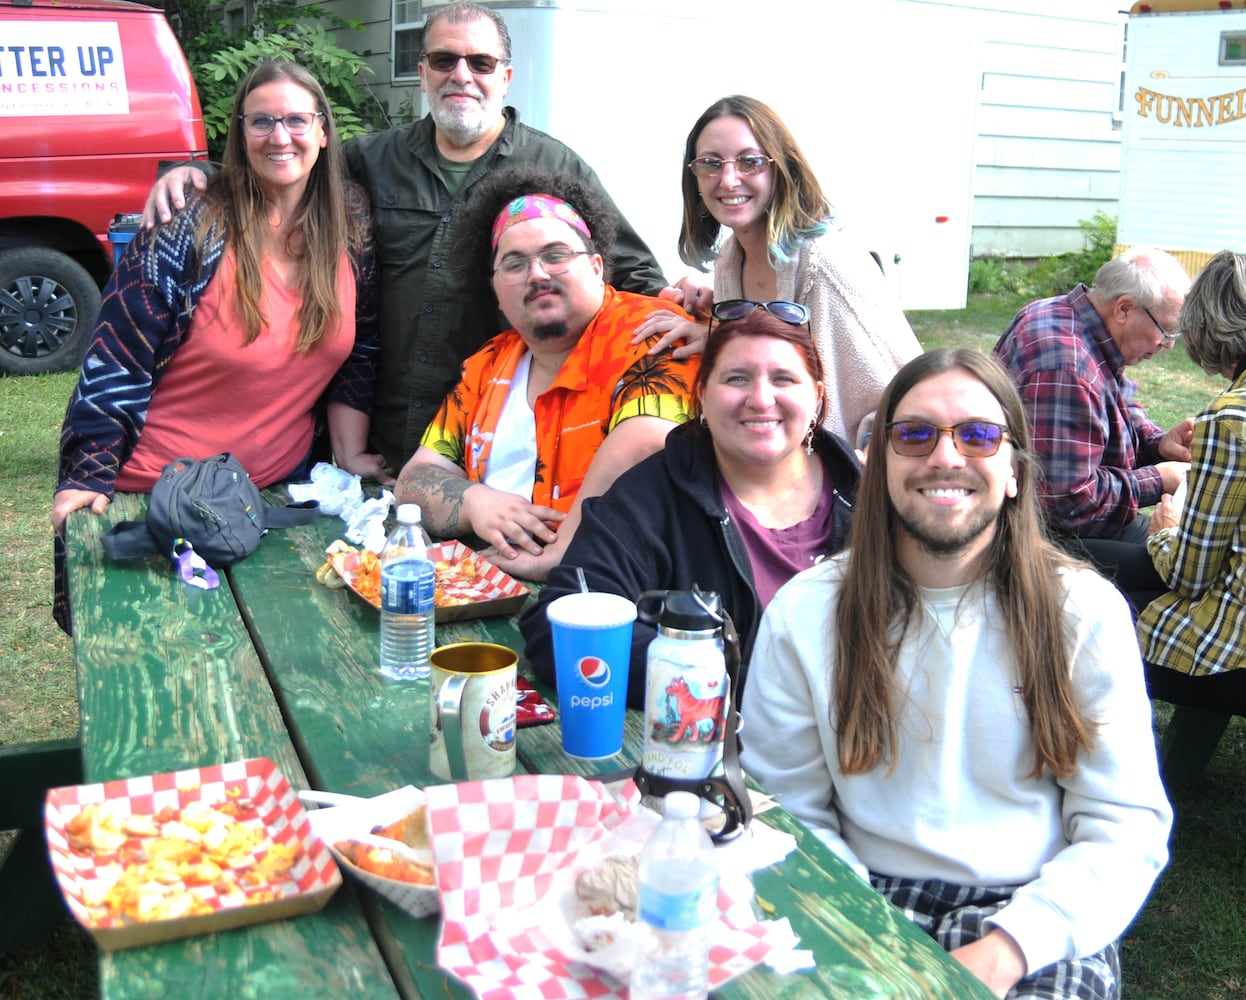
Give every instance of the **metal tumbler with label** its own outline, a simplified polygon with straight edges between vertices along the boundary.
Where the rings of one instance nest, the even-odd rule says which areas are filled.
[[[642,769],[650,774],[678,781],[696,781],[710,776],[720,766],[730,693],[723,650],[720,601],[716,592],[654,591],[643,594],[638,602],[638,620],[657,626],[657,634],[648,649],[645,708],[645,726]]]

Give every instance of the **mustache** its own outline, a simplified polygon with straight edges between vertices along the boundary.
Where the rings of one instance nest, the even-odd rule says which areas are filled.
[[[466,95],[481,102],[484,98],[483,91],[474,85],[460,86],[453,83],[448,83],[438,90],[438,97],[444,97],[452,95]]]
[[[523,302],[528,303],[539,294],[549,293],[560,294],[561,292],[560,286],[556,283],[551,281],[547,281],[532,287],[525,294]]]

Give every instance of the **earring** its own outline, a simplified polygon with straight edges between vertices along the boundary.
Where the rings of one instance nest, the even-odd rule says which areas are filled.
[[[807,455],[812,455],[814,450],[813,446],[813,442],[815,430],[815,422],[811,421],[804,443],[804,450]]]
[[[708,422],[704,414],[699,417],[699,421],[702,428],[708,428]]]

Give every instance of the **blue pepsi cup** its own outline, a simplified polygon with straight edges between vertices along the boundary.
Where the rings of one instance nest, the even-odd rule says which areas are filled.
[[[552,633],[563,749],[570,755],[590,760],[611,757],[622,750],[631,646],[632,624],[637,614],[634,603],[619,595],[592,592],[564,595],[549,604],[547,611]]]

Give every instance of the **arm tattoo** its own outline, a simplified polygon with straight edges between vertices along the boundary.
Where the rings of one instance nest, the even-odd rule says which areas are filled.
[[[394,489],[396,504],[414,502],[421,506],[425,526],[429,531],[443,537],[462,533],[468,526],[462,523],[463,494],[472,486],[479,485],[460,474],[451,473],[432,465],[415,462],[400,473]]]

